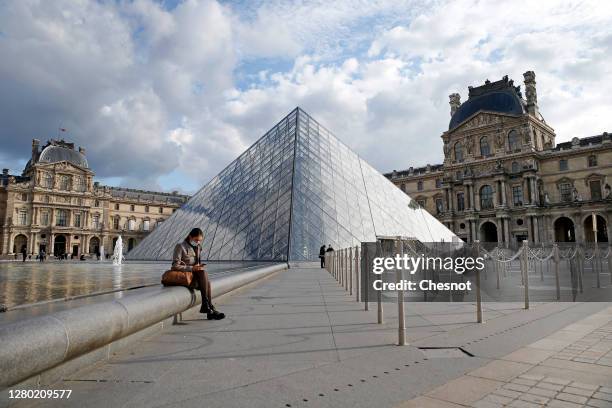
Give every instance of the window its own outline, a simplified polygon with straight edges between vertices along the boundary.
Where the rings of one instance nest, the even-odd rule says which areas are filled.
[[[601,184],[600,180],[590,180],[589,185],[591,193],[591,199],[594,200],[601,200],[602,196],[601,189]]]
[[[519,166],[518,162],[512,162],[511,169],[511,170],[513,173],[517,173],[520,172],[520,164]]]
[[[562,201],[567,202],[573,201],[572,200],[572,192],[573,188],[571,183],[567,182],[565,182],[559,184],[560,197]]]
[[[404,183],[403,182],[400,186],[400,189],[404,192],[406,192],[406,187]]]
[[[456,180],[462,180],[463,178],[463,173],[460,171],[456,171]]]
[[[23,226],[27,225],[27,211],[24,209],[23,209],[19,211],[18,224]]]
[[[490,155],[490,144],[489,146],[488,138],[485,136],[480,139],[480,150],[481,156],[486,157]]]
[[[119,227],[120,223],[120,217],[115,217],[113,220],[113,227],[116,231],[117,230],[121,227]]]
[[[421,208],[425,208],[426,202],[426,200],[417,200],[417,202]]]
[[[417,189],[418,191],[422,191],[423,189],[423,183],[422,181],[418,181],[417,184]]]
[[[120,208],[120,206],[117,202],[114,207],[115,207],[115,210],[119,210]]]
[[[149,206],[145,206],[145,212],[147,212],[148,213],[150,209],[149,210]]]
[[[511,152],[520,151],[521,149],[520,138],[518,134],[515,130],[511,130],[508,135],[508,141],[509,149]]]
[[[492,186],[486,185],[480,189],[480,197],[481,209],[492,209],[493,207],[493,191],[491,187]]]
[[[65,191],[69,190],[70,186],[70,180],[69,176],[65,175],[62,175],[60,178],[60,189]]]
[[[437,179],[436,178],[435,183],[436,188],[441,188],[442,186],[442,181],[441,179]]]
[[[50,221],[49,217],[49,213],[45,211],[43,212],[41,212],[41,225],[46,226],[48,226]]]
[[[74,218],[74,226],[77,227],[81,227],[81,213],[75,213]]]
[[[464,211],[465,209],[465,200],[464,193],[462,192],[458,193],[457,194],[457,210],[460,211]]]
[[[163,207],[160,207],[158,212],[161,214],[163,213]]]
[[[523,196],[522,187],[519,185],[515,185],[517,186],[512,186],[512,190],[513,204],[515,206],[522,206],[523,204]]]
[[[95,200],[94,203],[94,207],[100,207],[100,203],[99,200]]]
[[[436,210],[437,214],[440,214],[444,212],[444,206],[443,199],[441,198],[437,198],[436,201]]]
[[[128,228],[130,231],[134,231],[135,229],[135,227],[136,223],[134,219],[130,219],[128,222]]]
[[[597,166],[597,156],[593,155],[590,155],[588,158],[588,167],[593,167]]]
[[[143,231],[149,231],[150,227],[150,221],[148,220],[144,220],[143,223]]]
[[[460,142],[457,142],[454,147],[455,159],[458,162],[463,162],[463,153],[462,146]]]
[[[53,188],[53,178],[51,174],[49,173],[44,173],[43,178],[43,187],[48,188]]]
[[[92,228],[95,229],[99,229],[100,225],[100,217],[97,213],[96,215],[93,215],[92,220]]]
[[[568,170],[568,161],[565,159],[563,159],[559,161],[559,170],[562,171]]]
[[[134,205],[130,205],[130,211],[135,211],[135,206]]]
[[[56,217],[56,226],[67,226],[67,214],[66,210],[57,210]]]
[[[75,187],[76,191],[80,192],[84,192],[85,190],[85,185],[84,181],[82,177],[76,177],[75,180]]]
[[[21,200],[23,201],[27,201],[28,198],[27,193],[22,193],[21,196]]]

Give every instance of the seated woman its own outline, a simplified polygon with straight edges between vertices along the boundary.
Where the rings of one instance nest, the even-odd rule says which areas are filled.
[[[192,272],[193,276],[192,287],[189,289],[195,288],[200,290],[202,301],[200,313],[207,313],[207,320],[222,320],[226,315],[216,310],[212,303],[212,298],[211,287],[208,275],[204,268],[204,264],[201,264],[200,256],[201,252],[201,244],[203,240],[203,232],[198,228],[194,228],[184,240],[175,246],[173,257],[172,269],[175,270]]]

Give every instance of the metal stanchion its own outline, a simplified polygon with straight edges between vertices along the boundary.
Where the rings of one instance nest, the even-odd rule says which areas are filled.
[[[481,294],[480,275],[480,270],[477,268],[475,268],[476,290],[476,310],[477,320],[478,324],[483,322],[482,315]],[[478,257],[480,252],[480,244],[477,239],[475,242],[476,253],[476,257]]]
[[[353,264],[354,266],[353,257],[353,248],[349,246],[349,263],[348,261],[349,269],[349,295],[351,295],[352,297],[353,291]]]
[[[405,332],[405,326],[404,303],[404,294],[403,290],[398,290],[397,293],[398,315],[398,345],[402,346],[406,345]],[[403,258],[403,243],[400,236],[396,241],[396,252]],[[396,279],[397,283],[401,283],[403,279],[403,270],[401,267],[396,269]]]
[[[559,267],[560,260],[559,255],[559,250],[558,246],[555,242],[553,245],[553,249],[554,253],[553,256],[555,273],[556,289],[556,299],[560,301],[561,295],[560,288]]]
[[[524,308],[529,310],[529,275],[528,262],[529,258],[528,253],[529,248],[527,240],[523,240],[523,252],[521,255],[522,260],[521,265],[521,270],[523,278],[524,290],[524,299],[525,303]]]
[[[383,291],[379,290],[378,289],[377,294],[377,320],[378,324],[383,324],[384,321],[383,316],[382,292]],[[380,240],[377,239],[376,244],[376,253],[378,257],[382,257],[382,246]]]
[[[355,278],[355,286],[356,302],[360,302],[360,289],[361,291],[360,282],[360,252],[358,246],[355,246],[355,256],[354,260]]]
[[[364,291],[364,310],[367,311],[369,310],[369,290],[370,286],[369,282],[370,270],[371,262],[369,258],[369,253],[368,249],[366,244],[366,246],[362,246],[362,256],[363,268],[365,268],[364,273],[364,285],[363,283]]]
[[[584,257],[585,253],[583,252],[582,248],[579,244],[578,247],[578,252],[577,256],[578,264],[578,281],[580,293],[583,293],[584,289],[583,287],[584,265],[585,260]]]
[[[595,272],[596,272],[596,276],[597,288],[601,288],[600,271],[598,267],[598,263],[599,253],[597,242],[595,242],[595,250],[594,250],[592,266]],[[596,235],[596,230],[595,233]]]
[[[350,259],[349,255],[350,247],[346,248],[344,252],[345,270],[344,285],[345,291],[348,291],[349,287],[349,283],[348,282],[350,278]]]

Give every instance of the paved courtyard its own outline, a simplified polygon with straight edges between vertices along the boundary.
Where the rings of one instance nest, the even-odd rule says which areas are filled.
[[[377,324],[375,303],[368,312],[326,272],[312,264],[281,272],[219,300],[219,308],[228,314],[228,319],[215,322],[203,320],[196,309],[183,314],[183,321],[148,339],[116,353],[111,359],[66,377],[59,383],[42,385],[47,388],[74,390],[69,400],[23,401],[10,406],[25,407],[53,406],[96,407],[280,407],[448,407],[549,406],[570,407],[588,405],[594,407],[610,406],[609,396],[612,385],[611,347],[612,309],[609,303],[534,303],[529,311],[523,310],[520,303],[486,303],[484,309],[485,324],[475,324],[475,308],[473,303],[410,303],[405,306],[408,346],[397,346],[397,305],[384,303],[385,323]],[[8,403],[3,393],[1,403]]]

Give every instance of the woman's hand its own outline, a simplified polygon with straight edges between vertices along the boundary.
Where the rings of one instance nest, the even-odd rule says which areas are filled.
[[[204,266],[200,264],[197,264],[192,267],[192,271],[197,272],[205,271],[204,270]]]

